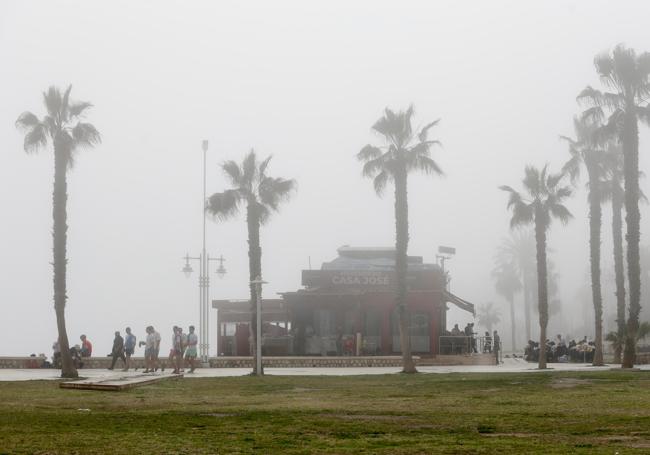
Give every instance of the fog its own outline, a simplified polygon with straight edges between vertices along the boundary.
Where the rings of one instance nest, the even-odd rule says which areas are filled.
[[[94,103],[87,117],[102,133],[102,145],[78,153],[74,169],[69,173],[67,329],[72,345],[83,332],[94,342],[96,356],[109,353],[114,332],[130,325],[141,340],[146,325],[153,324],[163,335],[163,351],[168,346],[172,325],[199,324],[197,272],[188,281],[181,272],[186,251],[197,256],[201,248],[202,190],[202,140],[208,139],[208,195],[228,186],[217,166],[225,159],[240,160],[251,147],[264,156],[273,153],[270,174],[298,180],[298,190],[262,230],[263,265],[266,297],[300,288],[301,270],[335,258],[338,246],[390,246],[395,244],[392,191],[379,199],[354,156],[364,144],[379,142],[369,129],[387,107],[401,110],[414,103],[416,125],[442,118],[430,134],[444,144],[432,154],[447,176],[440,178],[417,176],[410,179],[410,253],[433,263],[438,245],[454,246],[458,253],[448,263],[452,292],[478,305],[504,300],[496,295],[490,274],[497,245],[509,232],[507,196],[496,187],[505,183],[519,188],[525,164],[549,164],[556,170],[568,159],[567,147],[557,136],[572,135],[572,116],[580,111],[574,98],[585,85],[599,85],[592,61],[595,54],[622,42],[638,51],[650,50],[647,20],[650,3],[643,1],[486,1],[428,2],[169,2],[4,1],[0,3],[0,196],[2,219],[0,226],[0,308],[4,316],[0,339],[0,355],[51,354],[51,343],[57,337],[52,300],[51,244],[53,159],[51,149],[27,156],[14,122],[23,110],[43,115],[42,93],[49,85],[73,85],[72,98]],[[582,184],[568,205],[576,218],[565,228],[554,223],[549,233],[550,254],[560,275],[561,316],[550,318],[549,336],[560,330],[580,337],[593,326],[591,304],[579,298],[588,283],[588,225],[586,199]],[[227,276],[220,280],[212,276],[211,299],[247,298],[248,266],[246,226],[243,215],[226,222],[208,222],[208,253],[226,257]],[[605,205],[603,235],[603,282],[611,275],[610,207]],[[648,172],[649,133],[641,126],[640,167]],[[613,292],[604,289],[606,328],[612,324]],[[641,205],[642,244],[647,243],[648,205]],[[216,315],[211,315],[211,355],[215,355]],[[450,322],[466,322],[467,314],[450,312]],[[647,178],[640,185],[650,195]]]

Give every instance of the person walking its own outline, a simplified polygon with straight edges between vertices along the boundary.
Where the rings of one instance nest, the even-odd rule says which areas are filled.
[[[499,357],[499,353],[501,349],[501,346],[500,337],[497,332],[497,330],[494,330],[493,335],[493,349],[495,356],[495,361],[498,366],[500,362]]]
[[[157,366],[157,362],[159,342],[156,338],[156,333],[153,326],[147,326],[145,330],[147,334],[145,340],[147,341],[141,341],[140,344],[145,346],[145,368],[144,373],[154,372]]]
[[[197,353],[198,337],[195,331],[195,326],[189,326],[189,333],[187,336],[187,347],[185,353],[185,358],[188,363],[190,367],[189,373],[194,373],[196,366]]]
[[[126,366],[126,358],[124,352],[124,340],[121,336],[119,331],[116,331],[111,354],[112,356],[112,361],[111,366],[107,369],[113,370],[116,362],[118,358],[122,359]]]
[[[130,367],[131,357],[134,353],[136,345],[136,336],[132,334],[131,328],[129,327],[125,328],[126,333],[124,341],[124,350],[126,357],[126,363],[125,367],[122,371],[128,371]]]
[[[172,360],[174,365],[174,369],[171,374],[179,374],[182,366],[183,347],[182,336],[182,329],[174,325],[173,331],[172,344],[172,348],[170,354],[170,360]]]

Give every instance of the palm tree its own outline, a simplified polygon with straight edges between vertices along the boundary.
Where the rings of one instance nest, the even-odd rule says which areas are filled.
[[[93,105],[87,102],[72,102],[70,98],[71,86],[62,94],[58,88],[52,86],[42,95],[47,114],[41,119],[31,112],[23,112],[16,121],[16,127],[25,132],[24,149],[27,153],[37,152],[51,141],[54,153],[53,225],[53,264],[54,306],[57,321],[58,339],[60,345],[62,366],[61,377],[72,378],[78,377],[70,352],[65,320],[67,260],[66,256],[67,240],[67,171],[73,167],[75,152],[79,149],[96,145],[102,140],[94,125],[80,121],[85,111]]]
[[[487,302],[487,303],[479,307],[477,313],[477,317],[480,325],[486,328],[491,335],[493,326],[501,322],[501,313],[499,309],[495,307],[493,302]]]
[[[497,256],[498,260],[502,263],[512,263],[519,274],[523,290],[526,340],[532,339],[531,330],[531,307],[536,295],[535,278],[535,240],[528,230],[518,230],[512,234],[509,238],[504,239],[498,249]]]
[[[611,91],[605,93],[588,86],[579,94],[578,99],[589,103],[592,107],[585,112],[584,117],[604,121],[606,108],[608,113],[606,133],[618,135],[623,147],[624,163],[625,207],[626,211],[628,279],[630,290],[629,314],[626,333],[628,341],[625,345],[622,367],[627,368],[633,367],[636,353],[636,333],[639,327],[640,299],[640,276],[639,251],[640,229],[638,163],[638,119],[650,124],[650,108],[647,99],[650,94],[650,54],[644,53],[637,56],[635,51],[619,43],[611,53],[603,53],[595,57],[594,64],[604,86]]]
[[[616,332],[613,331],[608,333],[605,340],[611,343],[615,351],[621,351],[625,345],[627,336],[625,331],[622,336],[616,331]],[[649,336],[650,336],[650,322],[641,322],[637,331],[636,336],[636,340],[637,342],[642,340]]]
[[[492,272],[492,277],[495,281],[495,290],[508,301],[510,305],[511,338],[512,348],[513,352],[517,350],[516,345],[516,333],[515,310],[514,297],[522,288],[522,284],[515,265],[511,262],[503,262],[497,255],[496,265]]]
[[[208,198],[206,210],[219,219],[224,220],[232,217],[238,213],[243,204],[246,208],[246,217],[248,232],[249,277],[251,282],[262,276],[261,264],[260,227],[268,221],[272,213],[279,210],[280,203],[287,200],[296,187],[296,181],[268,176],[266,172],[272,156],[259,162],[255,150],[251,150],[244,158],[241,164],[231,161],[224,162],[221,166],[222,170],[232,187],[220,193],[215,193]],[[256,352],[257,288],[253,283],[249,283],[251,316],[250,329],[251,344],[254,357],[260,354]],[[257,373],[255,365],[253,373]]]
[[[531,166],[526,166],[523,186],[526,193],[524,196],[509,186],[499,187],[510,194],[508,208],[512,210],[511,227],[516,227],[521,225],[534,224],[535,228],[537,266],[538,304],[540,331],[540,346],[539,369],[546,368],[546,357],[545,350],[546,332],[548,321],[548,283],[546,234],[553,218],[558,218],[564,225],[573,217],[568,209],[563,205],[563,201],[573,193],[569,186],[560,186],[564,174],[549,174],[547,165],[541,170]]]
[[[395,264],[397,280],[396,302],[399,318],[400,340],[404,373],[415,373],[416,371],[411,352],[406,303],[407,295],[407,256],[409,236],[408,211],[408,174],[414,171],[420,171],[430,174],[443,175],[442,171],[438,165],[430,156],[431,147],[440,145],[440,141],[428,139],[428,130],[438,124],[439,120],[427,124],[416,133],[412,127],[413,105],[405,111],[394,112],[386,107],[384,116],[375,122],[372,129],[381,136],[385,143],[383,146],[366,145],[356,156],[363,164],[363,176],[373,178],[375,192],[381,196],[389,181],[395,182],[394,205],[396,229],[396,255]]]
[[[624,201],[623,176],[623,156],[621,147],[612,141],[608,141],[605,158],[607,162],[606,167],[608,171],[603,190],[603,197],[611,201],[612,209],[612,227],[615,285],[617,324],[618,340],[624,341],[626,321],[626,301],[625,276],[623,250],[623,237],[622,214]],[[614,343],[614,363],[621,363],[623,343]]]
[[[563,167],[563,172],[570,174],[572,183],[577,184],[582,166],[586,168],[588,176],[589,221],[590,233],[589,241],[590,251],[590,267],[592,296],[595,318],[595,350],[593,360],[593,366],[603,366],[603,309],[601,279],[601,250],[600,252],[602,221],[603,181],[605,174],[605,150],[593,143],[593,133],[600,125],[582,119],[574,118],[575,139],[564,136],[559,137],[568,142],[570,158]]]

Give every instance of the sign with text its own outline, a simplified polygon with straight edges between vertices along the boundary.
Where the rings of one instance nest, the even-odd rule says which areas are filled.
[[[302,270],[302,284],[308,287],[358,289],[372,291],[372,290],[383,291],[396,288],[396,274],[392,271],[358,270]],[[438,289],[441,282],[441,274],[435,270],[423,270],[421,271],[409,271],[407,278],[409,287],[413,289]]]

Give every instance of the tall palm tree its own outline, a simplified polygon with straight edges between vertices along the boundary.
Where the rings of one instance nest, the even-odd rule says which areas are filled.
[[[540,346],[539,369],[546,368],[546,357],[545,350],[546,332],[548,321],[548,282],[547,259],[547,242],[546,235],[553,218],[558,218],[564,225],[573,217],[568,209],[563,205],[563,201],[571,195],[572,191],[570,187],[561,185],[563,174],[549,174],[547,165],[541,170],[528,165],[525,170],[525,176],[523,180],[524,195],[509,186],[499,187],[510,194],[508,204],[508,208],[512,210],[511,227],[530,224],[534,224],[535,229],[537,268],[539,323],[540,327]]]
[[[626,327],[626,301],[625,278],[623,247],[623,234],[622,215],[624,200],[624,191],[623,187],[624,177],[622,148],[612,141],[608,141],[605,158],[607,165],[607,176],[603,186],[603,197],[611,202],[612,208],[612,227],[615,285],[617,324],[617,333],[619,342],[614,344],[614,363],[621,363]]]
[[[568,143],[570,157],[563,168],[563,172],[570,174],[572,183],[576,184],[580,176],[581,167],[585,166],[588,177],[589,224],[590,230],[589,242],[590,252],[590,269],[592,296],[595,318],[595,350],[593,360],[593,366],[603,366],[603,309],[601,279],[601,240],[602,220],[603,182],[606,172],[605,153],[604,149],[593,142],[593,133],[600,126],[585,119],[574,118],[575,139],[565,136],[559,136]]]
[[[385,144],[381,146],[365,145],[356,157],[364,163],[362,175],[373,178],[375,192],[381,196],[389,181],[394,182],[394,206],[396,229],[396,257],[395,264],[397,280],[396,302],[399,318],[400,341],[403,363],[403,372],[414,373],[416,369],[412,358],[408,328],[408,316],[406,304],[407,294],[407,258],[409,235],[408,212],[408,176],[410,172],[419,171],[429,174],[443,175],[442,171],[438,165],[430,156],[431,148],[436,145],[440,145],[440,141],[428,139],[429,129],[438,124],[439,120],[427,124],[416,132],[412,127],[413,105],[405,111],[394,112],[387,107],[383,116],[371,128],[381,136]]]
[[[498,247],[497,258],[501,263],[512,263],[515,267],[519,274],[523,292],[524,304],[525,332],[526,340],[532,340],[531,329],[531,302],[535,300],[536,291],[535,280],[535,240],[529,231],[520,229],[515,232],[508,238],[504,239]]]
[[[248,232],[249,258],[249,272],[250,282],[262,276],[261,261],[262,251],[260,243],[260,227],[268,221],[272,213],[278,211],[281,203],[287,200],[296,187],[296,183],[294,179],[275,178],[267,175],[267,168],[271,160],[272,155],[259,162],[256,152],[252,149],[244,158],[241,165],[234,161],[226,161],[221,165],[222,171],[233,187],[220,193],[215,193],[208,198],[206,210],[219,219],[225,220],[237,214],[242,206],[245,206]],[[255,359],[260,353],[256,353],[256,344],[257,312],[256,308],[257,296],[257,287],[249,282],[251,316],[250,329],[251,345]],[[255,365],[253,372],[257,373]]]
[[[634,365],[636,350],[636,334],[639,325],[640,301],[640,276],[639,253],[640,229],[638,162],[638,121],[642,120],[646,124],[650,123],[650,107],[647,100],[650,95],[650,53],[644,53],[637,55],[635,51],[619,43],[612,52],[603,53],[595,57],[594,64],[604,86],[611,91],[603,92],[587,86],[579,95],[577,99],[589,103],[592,107],[585,112],[584,117],[604,121],[607,112],[607,129],[610,134],[617,134],[622,144],[624,159],[626,226],[628,277],[630,292],[629,314],[626,334],[628,342],[625,346],[622,367],[629,368]]]
[[[81,148],[94,146],[101,141],[100,135],[92,124],[81,121],[86,110],[92,106],[89,102],[72,102],[70,99],[71,85],[63,93],[52,85],[42,96],[46,109],[46,115],[41,119],[31,112],[23,112],[16,121],[16,127],[25,132],[24,143],[24,150],[28,153],[36,152],[51,142],[54,154],[53,224],[53,268],[54,302],[62,366],[61,376],[67,378],[78,377],[70,352],[65,320],[67,260],[66,256],[67,240],[67,171],[73,167],[75,152]]]
[[[516,330],[514,297],[522,288],[522,284],[515,265],[511,262],[503,262],[497,255],[496,265],[492,272],[492,277],[495,281],[495,290],[508,301],[510,306],[511,338],[511,345],[513,352],[517,350],[516,345]]]

